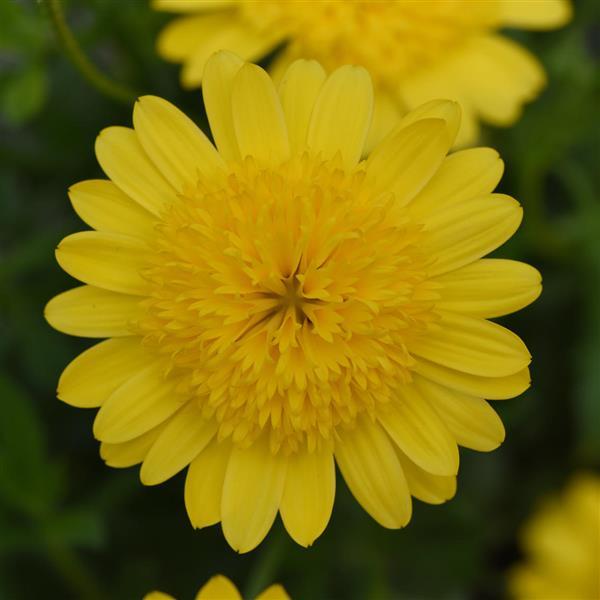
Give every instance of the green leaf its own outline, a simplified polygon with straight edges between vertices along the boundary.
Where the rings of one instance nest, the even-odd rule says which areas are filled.
[[[20,125],[34,117],[42,107],[46,96],[47,88],[47,79],[45,71],[38,63],[32,63],[21,70],[6,76],[0,88],[0,111],[9,122],[15,125]]]

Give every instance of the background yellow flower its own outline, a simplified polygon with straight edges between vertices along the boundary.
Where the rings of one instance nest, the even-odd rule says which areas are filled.
[[[182,63],[181,82],[187,88],[200,86],[206,61],[213,52],[223,49],[234,51],[247,60],[259,59],[284,44],[271,69],[275,79],[296,58],[317,59],[329,72],[342,64],[363,65],[371,73],[378,90],[374,127],[368,147],[392,127],[400,114],[432,99],[443,98],[459,101],[464,116],[456,144],[463,145],[476,141],[479,120],[499,126],[511,125],[519,118],[523,104],[535,98],[545,84],[545,74],[538,60],[520,45],[497,32],[503,27],[542,30],[561,26],[570,19],[569,0],[392,0],[360,1],[320,0],[311,1],[277,0],[152,0],[155,9],[183,14],[165,27],[158,39],[157,50],[165,59]]]
[[[460,115],[456,103],[436,100],[408,114],[366,160],[361,160],[373,110],[373,91],[368,73],[362,67],[341,67],[328,76],[315,61],[295,61],[284,75],[278,91],[265,71],[223,51],[208,60],[204,81],[204,99],[217,148],[185,115],[160,97],[143,97],[135,104],[134,129],[110,127],[95,142],[98,161],[111,180],[84,181],[69,189],[74,209],[94,230],[65,237],[56,250],[57,261],[69,273],[87,284],[59,295],[48,304],[45,317],[55,328],[74,335],[112,338],[87,350],[69,365],[59,380],[58,397],[78,407],[100,407],[93,426],[105,462],[118,468],[142,462],[141,481],[149,486],[161,483],[189,465],[184,499],[193,526],[201,528],[221,521],[226,540],[239,552],[251,551],[266,535],[279,511],[290,535],[302,546],[310,546],[329,522],[335,495],[334,457],[353,495],[382,526],[394,529],[406,526],[412,515],[411,495],[430,503],[440,503],[454,496],[459,459],[457,444],[486,452],[504,441],[503,424],[484,398],[501,399],[517,396],[529,386],[529,353],[517,335],[487,319],[513,312],[535,300],[541,289],[539,272],[521,262],[482,258],[507,240],[520,225],[523,210],[513,198],[493,193],[504,167],[495,151],[479,147],[446,156],[459,129]]]
[[[561,494],[545,500],[524,528],[521,539],[525,555],[523,562],[511,571],[509,584],[512,597],[518,600],[595,600],[600,597],[600,477],[592,473],[577,474]]]

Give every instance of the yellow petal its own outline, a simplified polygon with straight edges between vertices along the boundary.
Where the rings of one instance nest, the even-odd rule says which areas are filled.
[[[374,149],[367,161],[367,178],[373,191],[381,193],[393,192],[398,203],[405,206],[422,189],[437,170],[450,147],[449,139],[444,121],[440,119],[424,119],[412,124],[389,136]]]
[[[321,88],[326,78],[325,71],[317,61],[300,59],[292,63],[285,73],[279,86],[279,93],[286,121],[291,149],[293,153],[299,153],[306,147],[308,128],[315,103]]]
[[[363,155],[368,156],[371,152],[399,123],[404,110],[400,103],[392,94],[388,93],[379,88],[374,96],[373,115],[371,126],[365,144]]]
[[[425,221],[424,228],[426,235],[422,245],[423,252],[432,258],[428,271],[430,276],[440,275],[459,268],[479,259],[500,246],[513,235],[521,223],[523,211],[518,202],[510,197],[500,193],[466,200],[460,204],[440,209],[437,213],[429,215]]]
[[[139,436],[126,442],[114,444],[102,442],[100,445],[100,456],[108,466],[116,468],[126,468],[143,462],[149,450],[163,429],[165,424],[164,423]]]
[[[310,546],[319,537],[326,527],[331,515],[335,494],[335,467],[332,453],[328,448],[312,452],[299,452],[291,456],[289,460],[285,486],[280,509],[281,516],[287,531],[296,542],[305,547]]]
[[[430,473],[437,475],[451,476],[457,474],[459,462],[458,448],[454,439],[442,421],[426,399],[413,384],[407,384],[399,390],[400,397],[392,401],[379,416],[379,420],[397,446],[414,462],[420,467]]]
[[[242,600],[242,598],[234,584],[227,578],[222,575],[216,575],[211,578],[198,592],[194,600]]]
[[[224,12],[222,13],[184,16],[173,20],[164,27],[157,38],[157,52],[163,58],[170,61],[181,62],[190,58],[204,44],[206,39],[227,26],[231,19],[231,14]],[[212,52],[219,48],[213,48]]]
[[[152,9],[177,13],[196,12],[200,12],[225,9],[234,5],[237,0],[151,0]]]
[[[177,600],[172,596],[158,591],[154,591],[149,593],[144,596],[143,600]]]
[[[140,307],[140,297],[125,295],[90,286],[82,286],[62,293],[50,300],[45,308],[44,315],[49,324],[56,329],[68,334],[85,337],[113,337],[128,336],[134,334],[133,325],[143,313]]]
[[[387,528],[396,529],[405,526],[410,520],[412,508],[410,493],[396,452],[390,440],[380,426],[371,422],[367,417],[359,421],[354,429],[340,433],[335,450],[335,457],[344,478],[352,493],[361,505],[378,523]]]
[[[500,0],[497,7],[499,23],[507,27],[513,27],[538,30],[551,29],[562,26],[570,21],[572,17],[572,9],[570,0],[521,0],[517,2],[513,0]]]
[[[541,275],[536,269],[522,262],[500,259],[483,259],[434,279],[443,286],[440,292],[442,299],[435,305],[441,309],[477,317],[490,318],[502,316],[519,310],[534,301],[541,294]]]
[[[101,441],[111,443],[120,443],[130,440],[143,434],[162,423],[182,407],[187,399],[176,394],[174,381],[165,377],[161,368],[158,364],[152,364],[133,376],[116,389],[102,405],[94,421],[94,436]]]
[[[69,274],[85,283],[124,294],[143,295],[149,292],[149,283],[141,276],[141,271],[148,266],[146,261],[148,249],[145,243],[136,238],[114,233],[89,231],[69,235],[61,241],[55,252],[57,262]]]
[[[237,18],[231,15],[227,15],[227,22],[215,28],[201,38],[201,42],[195,49],[191,56],[185,61],[181,75],[181,82],[183,87],[188,88],[198,87],[202,81],[205,74],[205,66],[210,57],[217,51],[225,49],[241,57],[246,61],[253,61],[261,58],[277,45],[281,40],[284,33],[283,29],[278,27],[258,28],[251,25],[247,20]]]
[[[239,160],[240,155],[234,128],[231,100],[233,81],[238,71],[244,63],[240,58],[231,52],[219,51],[212,56],[206,63],[202,89],[205,106],[213,138],[220,153],[226,161]]]
[[[441,504],[452,498],[456,492],[456,476],[444,476],[434,475],[420,468],[403,453],[398,448],[398,454],[408,485],[411,495],[424,502],[431,504]]]
[[[193,460],[188,468],[185,485],[185,502],[187,513],[193,528],[201,528],[218,523],[221,519],[221,501],[225,474],[231,451],[231,447],[229,441],[219,442],[214,438],[203,451]]]
[[[457,442],[462,446],[480,451],[490,451],[495,449],[504,441],[505,435],[504,427],[500,418],[484,399],[462,394],[431,382],[425,379],[417,378],[416,384],[422,394],[429,401]]]
[[[106,180],[86,180],[69,187],[69,197],[74,209],[83,221],[96,230],[123,234],[146,239],[153,237],[155,221],[152,215],[118,188],[113,182]]]
[[[149,360],[149,356],[141,344],[141,338],[135,337],[111,339],[99,343],[89,348],[74,359],[65,369],[61,375],[58,384],[57,396],[61,400],[73,406],[84,408],[98,407],[123,383],[137,373]]]
[[[152,213],[158,215],[177,198],[176,192],[157,170],[144,151],[133,129],[122,127],[110,127],[101,131],[96,140],[95,149],[98,162],[108,177],[126,194]]]
[[[165,178],[175,189],[181,192],[197,183],[198,179],[205,180],[213,180],[223,172],[224,163],[215,148],[202,131],[182,112],[164,99],[154,96],[142,96],[135,104],[133,115],[135,131],[145,152]]]
[[[501,377],[482,377],[447,368],[439,364],[433,363],[422,358],[418,358],[414,367],[415,372],[432,381],[468,395],[481,397],[493,400],[501,400],[515,397],[521,394],[530,386],[531,380],[528,367],[512,375]]]
[[[263,540],[273,523],[281,501],[285,480],[287,461],[281,454],[273,454],[270,450],[266,434],[253,443],[251,447],[245,449],[236,447],[232,450],[224,481],[221,509],[222,528],[226,539],[233,549],[243,554],[253,549]]]
[[[469,199],[491,193],[497,186],[503,174],[504,164],[495,150],[488,148],[474,148],[457,152],[445,158],[436,174],[431,178],[427,185],[409,205],[409,211],[414,218],[419,220],[446,207],[457,205]]]
[[[273,584],[266,589],[257,596],[255,600],[291,600],[290,597],[282,586],[278,584]]]
[[[546,82],[545,74],[542,66],[536,58],[527,50],[511,40],[500,35],[488,34],[482,36],[474,37],[466,44],[460,54],[457,84],[463,89],[474,109],[487,121],[496,125],[510,125],[520,117],[523,103],[531,100],[536,97]]]
[[[393,135],[403,129],[423,119],[442,119],[445,123],[450,147],[454,142],[460,126],[461,114],[461,110],[458,103],[450,100],[431,100],[412,110],[402,117],[402,118],[393,130]]]
[[[206,446],[210,442],[216,431],[216,425],[214,419],[206,420],[196,402],[191,401],[170,419],[150,449],[143,463],[140,473],[141,482],[145,485],[155,485],[165,481],[190,464]]]
[[[308,131],[308,145],[313,152],[322,154],[325,159],[331,159],[339,152],[347,169],[354,167],[360,159],[371,124],[373,107],[373,90],[371,80],[367,71],[361,67],[347,65],[337,69],[327,79],[321,89],[315,104]]]
[[[263,69],[248,62],[239,69],[233,83],[231,99],[235,132],[242,159],[247,156],[251,156],[264,165],[277,166],[289,158],[290,152],[289,143],[284,115],[278,95],[270,77]]]
[[[449,313],[443,313],[442,318],[418,339],[411,343],[411,353],[449,368],[484,377],[502,377],[514,374],[527,367],[531,359],[529,352],[519,337],[507,329],[490,321]]]

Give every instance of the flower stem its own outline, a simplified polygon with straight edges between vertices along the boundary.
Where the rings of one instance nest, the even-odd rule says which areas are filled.
[[[69,27],[66,21],[60,0],[45,0],[49,18],[56,34],[63,47],[66,54],[72,63],[85,79],[97,90],[102,94],[112,99],[129,105],[134,102],[138,94],[128,87],[112,81],[101,72],[95,66],[84,53]]]

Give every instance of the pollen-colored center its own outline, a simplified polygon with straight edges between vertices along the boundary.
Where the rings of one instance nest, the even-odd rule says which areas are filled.
[[[166,358],[169,376],[180,378],[182,387],[202,406],[207,417],[217,419],[220,437],[231,436],[235,444],[249,444],[263,431],[268,432],[273,450],[295,451],[303,444],[312,447],[332,440],[336,427],[367,411],[375,414],[379,406],[397,396],[398,388],[411,379],[410,341],[434,318],[432,309],[438,294],[426,277],[425,260],[418,248],[423,234],[420,225],[411,221],[391,193],[377,195],[370,188],[360,167],[348,175],[337,161],[325,161],[304,154],[275,169],[259,168],[251,158],[234,168],[222,181],[189,189],[163,217],[153,259],[145,274],[152,283],[154,292],[146,302],[147,316],[140,324],[147,345]]]
[[[289,52],[300,57],[316,58],[328,71],[342,64],[356,64],[365,66],[378,83],[396,86],[399,78],[415,72],[433,63],[461,44],[472,34],[492,26],[497,7],[494,2],[474,2],[470,0],[419,0],[409,1],[387,0],[321,0],[308,4],[292,0],[246,0],[240,4],[244,18],[253,26],[263,31],[286,31],[289,44]]]

